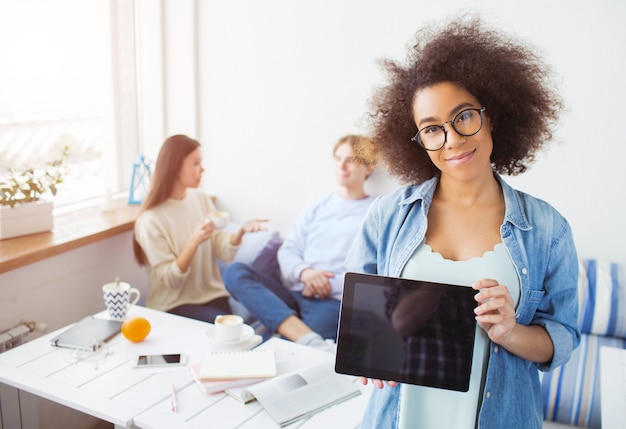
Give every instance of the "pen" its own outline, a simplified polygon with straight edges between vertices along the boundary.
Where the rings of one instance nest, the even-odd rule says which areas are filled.
[[[176,396],[176,392],[175,387],[172,383],[171,388],[171,410],[172,412],[176,412],[178,411],[177,407]]]
[[[201,392],[206,394],[207,393],[205,388],[193,369],[193,368],[190,367],[190,371],[195,383],[201,391]]]

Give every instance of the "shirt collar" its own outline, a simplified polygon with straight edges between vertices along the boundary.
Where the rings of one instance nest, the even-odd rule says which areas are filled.
[[[505,221],[509,222],[521,230],[530,230],[532,228],[525,211],[522,199],[524,194],[514,189],[504,181],[500,175],[494,172],[494,176],[500,185],[503,191],[505,202]],[[439,180],[439,176],[435,176],[419,185],[406,187],[403,198],[400,200],[399,205],[410,205],[421,200],[425,208],[430,206],[437,185]]]

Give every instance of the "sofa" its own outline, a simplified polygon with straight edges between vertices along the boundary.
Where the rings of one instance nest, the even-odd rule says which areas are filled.
[[[567,363],[553,371],[540,374],[541,378],[545,421],[544,428],[558,428],[577,427],[600,428],[600,389],[599,356],[600,347],[605,346],[626,348],[626,285],[624,281],[624,265],[592,259],[580,259],[578,287],[579,297],[579,327],[582,333],[580,346],[575,350]],[[282,241],[278,231],[264,231],[257,233],[244,235],[244,240],[235,260],[249,264],[259,271],[271,276],[279,276],[279,270],[276,258],[276,253]],[[233,301],[233,306],[237,312],[247,318],[248,323],[254,324],[254,318],[239,304]],[[239,225],[228,226],[235,230]]]
[[[624,265],[595,259],[580,259],[579,264],[579,280],[578,284],[579,302],[579,327],[582,333],[580,345],[573,353],[569,361],[554,371],[542,373],[542,387],[544,410],[545,428],[563,426],[549,426],[553,422],[578,427],[601,428],[599,351],[602,346],[626,348],[626,285],[624,281]]]

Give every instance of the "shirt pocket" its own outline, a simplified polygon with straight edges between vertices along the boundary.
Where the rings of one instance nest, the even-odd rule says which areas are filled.
[[[540,303],[545,295],[545,290],[530,290],[522,297],[521,304],[518,308],[516,316],[516,322],[527,325],[531,322]]]

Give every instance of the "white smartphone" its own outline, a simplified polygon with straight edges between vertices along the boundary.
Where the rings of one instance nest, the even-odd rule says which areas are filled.
[[[142,355],[138,355],[133,361],[133,366],[138,368],[171,366],[184,365],[187,363],[186,355],[178,353],[180,354],[160,354]]]

